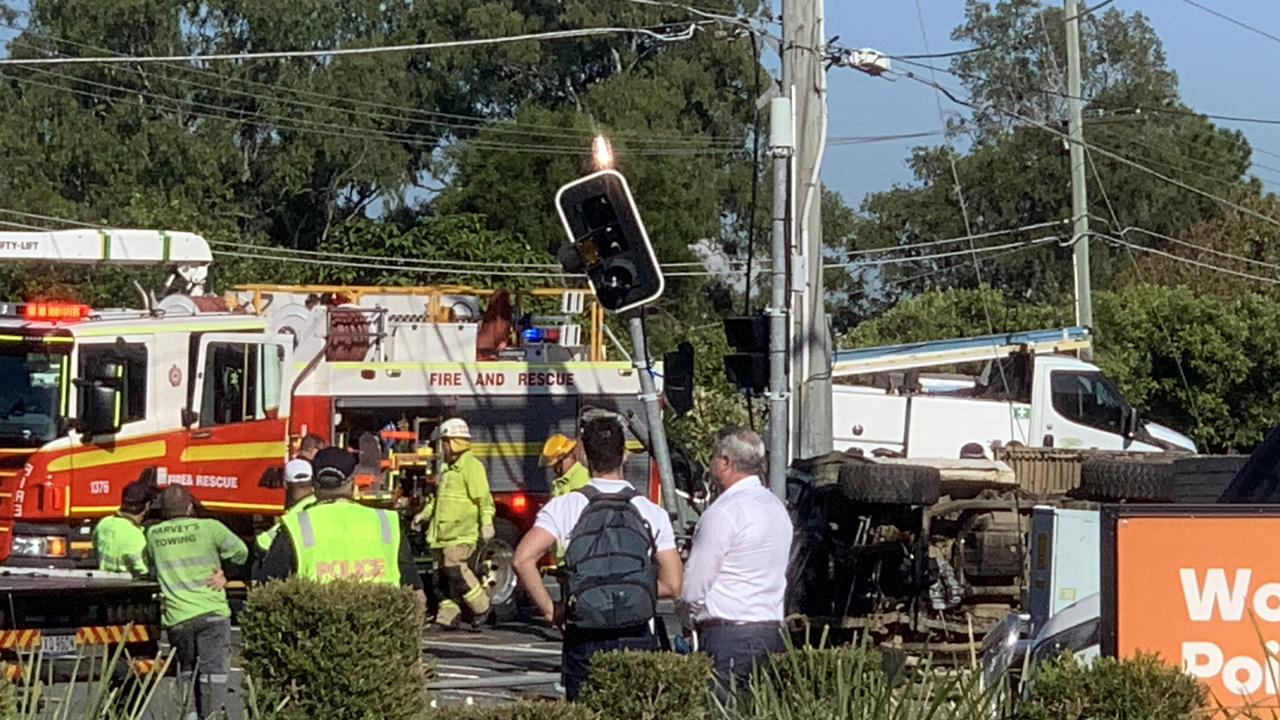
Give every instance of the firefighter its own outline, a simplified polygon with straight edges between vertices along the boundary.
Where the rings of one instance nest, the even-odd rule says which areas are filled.
[[[418,592],[420,602],[425,605],[422,580],[417,571],[408,544],[403,541],[398,514],[394,511],[367,507],[353,501],[356,463],[349,453],[337,448],[326,448],[316,455],[314,463],[315,500],[307,508],[284,515],[281,524],[285,531],[277,533],[266,556],[255,571],[255,581],[263,582],[295,575],[314,580],[352,579],[410,587]]]
[[[135,481],[125,486],[122,491],[120,507],[115,514],[100,521],[94,529],[92,538],[94,550],[98,560],[98,569],[107,572],[129,573],[135,577],[143,577],[149,572],[144,557],[147,539],[141,524],[153,495],[152,487],[146,481]]]
[[[286,488],[285,508],[284,517],[306,509],[316,502],[313,481],[313,466],[310,460],[299,457],[286,463],[284,473]],[[265,555],[269,550],[281,524],[277,523],[255,537],[255,543],[259,556]],[[311,453],[313,459],[317,453]]]
[[[244,542],[217,520],[193,517],[195,502],[186,486],[169,485],[159,497],[164,521],[147,529],[147,562],[154,570],[161,589],[163,604],[162,622],[175,649],[180,676],[189,681],[194,680],[194,700],[199,717],[205,717],[223,708],[229,668],[230,628],[231,611],[226,598],[223,561],[240,566],[248,560],[248,550]]]
[[[591,480],[591,475],[582,459],[582,453],[578,442],[562,434],[553,434],[545,443],[542,449],[540,464],[544,467],[549,467],[556,475],[552,490],[553,497],[558,497],[585,487]]]
[[[495,536],[494,519],[496,510],[483,464],[471,452],[471,433],[465,420],[454,418],[442,422],[433,438],[440,443],[440,456],[443,462],[436,492],[417,520],[427,519],[427,540],[432,552],[437,575],[436,587],[442,598],[434,621],[438,627],[457,628],[462,605],[466,605],[472,614],[472,628],[477,629],[487,616],[490,606],[485,590],[469,567],[469,563],[480,542],[491,540]]]

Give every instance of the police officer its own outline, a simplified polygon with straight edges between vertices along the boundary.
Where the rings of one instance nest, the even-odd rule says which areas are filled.
[[[437,570],[437,588],[442,597],[434,622],[441,627],[456,627],[463,603],[471,610],[474,628],[484,620],[490,608],[488,596],[469,566],[469,562],[479,543],[494,538],[494,519],[496,510],[483,464],[471,452],[471,433],[465,420],[454,418],[443,422],[434,434],[441,447],[442,468],[436,492],[418,518],[428,518],[427,538]]]
[[[319,581],[349,579],[411,587],[418,591],[420,603],[425,604],[422,581],[416,569],[408,543],[403,542],[399,518],[395,511],[365,507],[353,501],[356,461],[350,454],[338,448],[320,450],[313,462],[314,502],[303,509],[286,513],[282,518],[283,532],[277,532],[265,557],[255,570],[254,581],[265,582],[293,575]]]
[[[554,434],[544,443],[539,464],[552,469],[556,476],[553,482],[552,493],[553,497],[559,497],[587,486],[591,480],[591,475],[583,461],[581,449],[578,442],[562,434]]]
[[[306,509],[316,502],[313,481],[313,467],[311,461],[300,457],[285,464],[284,475],[286,487],[285,509],[284,517]],[[268,552],[281,525],[278,523],[256,536],[255,544],[260,557]]]
[[[154,492],[149,483],[139,480],[125,486],[122,491],[120,507],[115,514],[101,520],[94,529],[92,538],[94,550],[98,560],[98,569],[107,572],[129,573],[135,577],[143,577],[149,572],[145,560],[146,536],[141,525]]]
[[[240,566],[248,560],[248,549],[244,543],[218,520],[193,517],[194,501],[189,491],[182,485],[170,485],[160,495],[160,507],[165,520],[146,531],[148,564],[153,568],[161,588],[163,603],[162,622],[175,649],[181,676],[186,680],[195,679],[195,706],[200,718],[223,708],[229,667],[230,611],[224,588],[223,561]]]

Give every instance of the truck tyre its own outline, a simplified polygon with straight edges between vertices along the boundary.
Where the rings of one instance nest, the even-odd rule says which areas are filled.
[[[1172,500],[1173,464],[1170,460],[1156,459],[1124,459],[1101,457],[1086,458],[1081,467],[1081,480],[1077,495],[1085,499],[1103,501],[1166,502]]]
[[[494,523],[495,537],[479,546],[471,558],[471,569],[481,583],[485,585],[490,598],[491,605],[489,618],[491,623],[508,622],[515,619],[518,610],[519,588],[512,563],[515,548],[521,539],[521,534],[517,526],[504,518],[497,518]]]
[[[940,497],[941,473],[937,468],[923,466],[868,462],[850,462],[840,467],[839,482],[842,494],[851,502],[896,505],[910,505],[927,506],[936,503]]]

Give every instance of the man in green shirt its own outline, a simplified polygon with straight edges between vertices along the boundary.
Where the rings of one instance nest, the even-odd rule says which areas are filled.
[[[125,486],[122,492],[120,507],[115,514],[101,520],[94,528],[92,538],[94,550],[98,560],[98,569],[105,572],[128,573],[137,578],[147,575],[148,569],[144,558],[146,539],[142,526],[142,522],[153,494],[150,484],[143,481],[135,481]]]
[[[189,491],[182,485],[170,485],[161,494],[159,500],[164,521],[147,529],[147,558],[161,587],[163,606],[162,623],[175,650],[181,678],[193,679],[196,710],[201,718],[223,708],[229,667],[230,609],[226,597],[222,563],[241,565],[248,560],[248,550],[244,542],[217,520],[193,517],[194,501]]]
[[[315,504],[316,500],[313,482],[313,468],[310,460],[299,457],[286,463],[284,474],[286,493],[284,514],[281,519],[306,509]],[[270,549],[275,536],[281,527],[281,523],[277,522],[272,527],[256,536],[255,541],[258,558],[264,557]]]

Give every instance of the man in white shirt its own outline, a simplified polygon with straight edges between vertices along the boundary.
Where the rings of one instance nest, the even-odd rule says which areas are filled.
[[[711,457],[711,474],[723,491],[700,517],[685,574],[683,600],[697,630],[700,648],[712,657],[717,676],[724,688],[741,687],[748,679],[755,665],[771,654],[784,651],[783,621],[787,570],[793,533],[790,517],[785,505],[758,478],[765,465],[765,447],[757,434],[746,428],[728,427],[718,432]]]
[[[652,630],[652,608],[658,597],[679,598],[682,581],[682,566],[669,516],[663,509],[642,496],[623,478],[626,432],[616,419],[601,416],[585,423],[579,436],[592,477],[589,486],[552,499],[540,510],[533,528],[525,534],[515,552],[512,564],[526,592],[550,625],[563,627],[562,675],[567,699],[576,699],[589,673],[591,657],[597,652],[613,650],[656,650],[659,643]],[[555,606],[542,581],[537,564],[558,545],[566,550],[566,568],[570,575],[569,592],[573,593],[574,573],[591,573],[590,563],[606,563],[608,573],[616,570],[607,555],[591,557],[591,544],[635,547],[635,533],[624,539],[607,535],[615,525],[587,528],[588,521],[580,523],[590,503],[612,503],[614,517],[624,516],[640,534],[640,558],[650,558],[651,562],[630,564],[619,571],[625,574],[636,565],[646,565],[645,581],[618,587],[620,594],[639,593],[617,607],[618,615],[631,618],[620,625],[599,622],[597,616],[587,623],[584,607],[600,597],[576,596],[576,606],[566,615]],[[593,531],[583,548],[571,544],[577,528],[579,533]],[[604,505],[593,505],[592,517],[604,512]],[[638,606],[647,617],[631,617]]]

